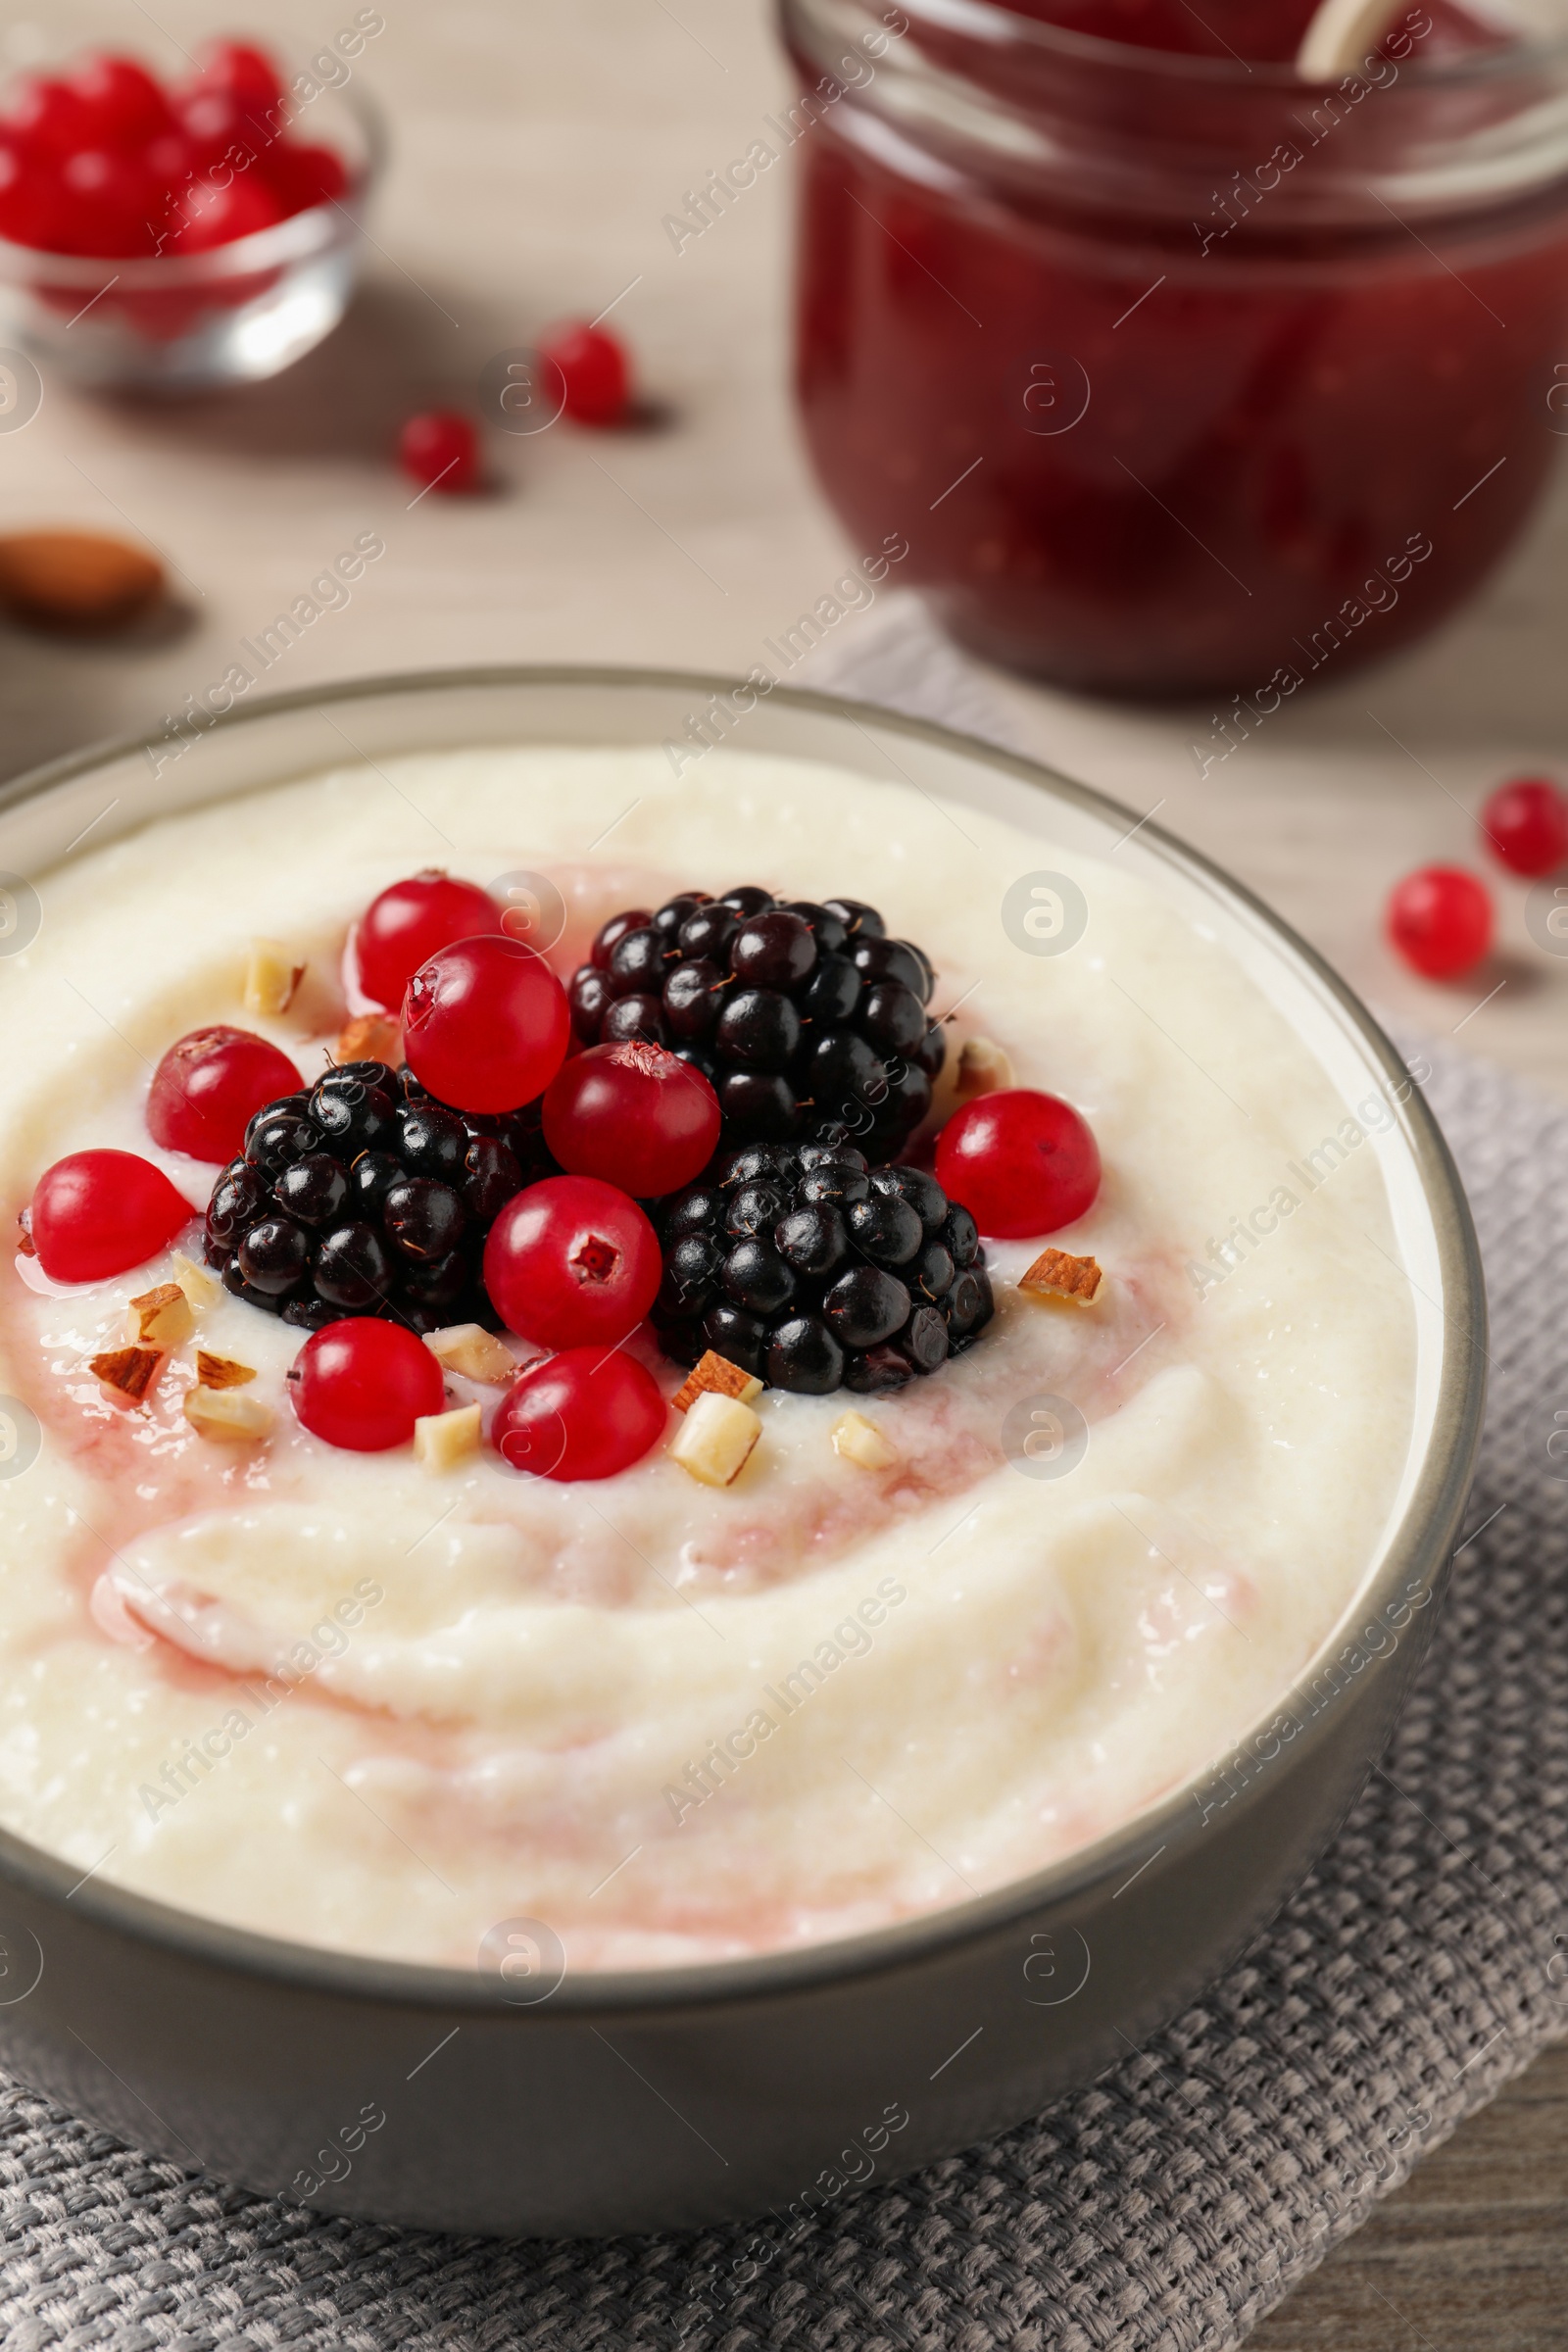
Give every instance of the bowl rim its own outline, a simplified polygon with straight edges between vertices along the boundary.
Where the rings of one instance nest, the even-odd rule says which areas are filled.
[[[1221,57],[1148,48],[1018,14],[1003,0],[900,0],[900,12],[928,31],[973,40],[979,50],[1020,50],[1119,74],[1144,74],[1155,80],[1250,91],[1291,92],[1303,101],[1338,87],[1355,72],[1317,78],[1301,77],[1292,61],[1249,61],[1234,53]],[[1417,59],[1400,65],[1400,76],[1422,89],[1490,82],[1507,74],[1544,70],[1568,59],[1568,33],[1516,40],[1497,47],[1436,61]],[[820,0],[776,0],[782,16],[822,4]]]
[[[858,1935],[734,1958],[641,1970],[565,1972],[550,1995],[522,2004],[477,1969],[379,1957],[260,1934],[118,1886],[0,1826],[0,1885],[10,1881],[50,1904],[68,1901],[104,1931],[159,1945],[186,1963],[215,1965],[292,1993],[318,1992],[416,2010],[475,2012],[547,2024],[707,2009],[785,1997],[942,1958],[1055,1905],[1069,1904],[1158,1859],[1192,1812],[1196,1771],[1167,1795],[1088,1845],[974,1897]],[[1445,1343],[1428,1442],[1399,1522],[1389,1532],[1383,1563],[1342,1611],[1299,1672],[1223,1752],[1236,1753],[1304,1695],[1351,1612],[1374,1614],[1396,1598],[1419,1609],[1441,1593],[1480,1438],[1485,1396],[1487,1310],[1480,1248],[1455,1163],[1433,1114],[1393,1041],[1335,968],[1255,894],[1203,854],[1110,796],[1035,760],[920,716],[846,696],[775,685],[766,704],[858,726],[863,720],[990,768],[1118,827],[1127,820],[1175,867],[1261,926],[1342,1016],[1373,1065],[1407,1092],[1396,1098],[1433,1229],[1444,1287]],[[501,688],[676,694],[701,700],[744,690],[744,680],[723,673],[604,664],[489,664],[360,676],[262,697],[214,716],[205,736],[333,704]],[[110,762],[154,752],[166,739],[160,731],[131,731],[65,755],[0,784],[0,815]],[[1309,1716],[1294,1759],[1307,1755],[1336,1720],[1334,1709]],[[1387,1670],[1398,1640],[1367,1658],[1367,1682]]]
[[[356,120],[365,154],[349,176],[342,198],[328,198],[254,232],[201,252],[100,256],[66,254],[0,239],[0,284],[108,290],[102,283],[106,271],[124,293],[171,293],[217,285],[316,256],[362,229],[361,217],[384,174],[390,143],[385,113],[369,91],[346,82],[330,94]]]

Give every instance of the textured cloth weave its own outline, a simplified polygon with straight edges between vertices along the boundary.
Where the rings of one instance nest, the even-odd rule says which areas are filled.
[[[132,2152],[22,2089],[0,2086],[0,2329],[9,2352],[110,2345],[118,2352],[618,2352],[682,2344],[701,2352],[1227,2352],[1415,2161],[1568,2026],[1568,1115],[1489,1067],[1441,1059],[1427,1092],[1460,1160],[1483,1236],[1494,1314],[1490,1431],[1449,1599],[1413,1700],[1367,1791],[1321,1866],[1259,1942],[1209,1996],[1098,2082],[1002,2139],[841,2206],[790,2242],[769,2224],[770,2256],[739,2291],[716,2299],[710,2283],[757,2235],[750,2228],[685,2239],[507,2246],[346,2224],[231,2191]],[[909,646],[871,643],[858,690],[985,726],[972,682],[925,646],[909,682]]]

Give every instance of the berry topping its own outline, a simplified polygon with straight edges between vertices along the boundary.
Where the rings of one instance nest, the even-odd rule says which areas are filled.
[[[258,1035],[232,1027],[215,1026],[189,1033],[164,1054],[153,1076],[146,1108],[148,1130],[158,1145],[207,1161],[223,1162],[240,1152],[247,1124],[264,1104],[300,1087],[299,1073],[286,1055]]]
[[[549,329],[539,343],[538,356],[548,376],[553,370],[559,384],[564,414],[576,422],[598,426],[614,424],[624,416],[631,398],[630,368],[623,346],[613,334],[599,326],[568,320]]]
[[[483,1272],[489,1298],[507,1326],[519,1336],[545,1348],[614,1347],[646,1317],[660,1287],[662,1268],[658,1237],[646,1214],[626,1193],[596,1178],[572,1175],[550,1178],[518,1194],[500,1213],[484,1248]]]
[[[412,415],[401,428],[398,444],[399,461],[405,473],[423,488],[448,494],[471,492],[479,483],[481,469],[479,432],[470,418],[458,411],[435,410]]]
[[[496,1413],[491,1440],[507,1464],[519,1473],[564,1481],[593,1480],[613,1476],[645,1455],[662,1436],[667,1416],[663,1396],[647,1368],[618,1349],[583,1347],[569,1348],[524,1370]]]
[[[404,1002],[405,1051],[415,1077],[443,1102],[471,1113],[505,1113],[531,1102],[541,1094],[563,1062],[569,1040],[570,1015],[563,987],[542,957],[522,944],[499,935],[462,940],[433,956],[411,979]]]
[[[707,1177],[659,1204],[664,1275],[651,1318],[665,1354],[692,1366],[709,1350],[772,1386],[822,1395],[844,1385],[866,1394],[901,1386],[966,1347],[990,1319],[993,1303],[973,1221],[924,1170],[867,1166],[860,1152],[841,1145],[756,1145],[729,1152]]]
[[[435,869],[428,869],[389,887],[374,900],[357,927],[356,948],[360,982],[366,994],[389,1008],[400,1008],[411,978],[432,956],[462,939],[503,931],[500,911],[484,890]]]
[[[711,901],[688,891],[658,909],[627,908],[605,923],[569,988],[572,1029],[586,1047],[627,1039],[662,1044],[711,1081],[719,1103],[724,1141],[788,1141],[836,1128],[850,1131],[879,1160],[896,1154],[927,1113],[946,1053],[943,1032],[926,1011],[936,977],[928,958],[913,943],[887,939],[879,912],[854,900],[781,903],[760,885],[743,885]]]
[[[308,1431],[334,1446],[364,1452],[381,1451],[412,1442],[416,1419],[441,1413],[446,1398],[441,1365],[419,1338],[395,1323],[378,1320],[335,1321],[307,1341],[287,1377],[297,1418]]]
[[[1094,1135],[1077,1110],[1057,1097],[1018,1088],[985,1097],[957,1111],[941,1133],[936,1152],[936,1179],[950,1198],[967,1207],[980,1232],[1004,1240],[1045,1234],[1077,1221],[1093,1203],[1100,1188],[1101,1162]],[[956,1249],[951,1252],[960,1265],[966,1262]]]
[[[313,1089],[269,1102],[249,1123],[243,1152],[220,1174],[207,1212],[207,1256],[231,1292],[306,1330],[350,1315],[390,1314],[419,1333],[459,1322],[494,1322],[479,1277],[484,1239],[497,1214],[527,1180],[556,1170],[539,1135],[537,1111],[514,1119],[466,1117],[414,1088],[384,1063],[361,1061],[329,1070]]]
[[[85,1150],[59,1160],[41,1176],[30,1204],[28,1234],[41,1270],[52,1280],[76,1283],[110,1279],[143,1263],[170,1244],[196,1212],[161,1170],[136,1154],[115,1150]]]
[[[1490,893],[1479,879],[1459,867],[1432,866],[1410,873],[1394,888],[1386,907],[1389,940],[1407,963],[1425,977],[1441,980],[1462,976],[1484,957],[1493,943],[1494,911]]]
[[[1543,779],[1519,779],[1503,785],[1486,801],[1480,821],[1487,842],[1499,860],[1514,873],[1533,879],[1552,873],[1568,859],[1568,798],[1555,783]]]
[[[602,1178],[642,1199],[663,1196],[691,1183],[707,1164],[719,1141],[720,1115],[717,1099],[707,1077],[660,1047],[639,1042],[597,1046],[564,1062],[543,1098],[543,1134],[554,1156],[571,1173]]]

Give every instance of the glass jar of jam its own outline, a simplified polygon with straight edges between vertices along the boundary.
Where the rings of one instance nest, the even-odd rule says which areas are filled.
[[[1568,40],[1523,46],[1441,0],[1410,8],[1356,69],[1329,82],[1303,80],[1292,63],[1312,0],[781,0],[803,96],[786,120],[801,170],[797,386],[808,446],[822,484],[858,546],[907,539],[906,568],[959,640],[990,659],[1083,690],[1154,697],[1222,689],[1275,696],[1380,656],[1433,628],[1494,565],[1538,499],[1568,413]]]

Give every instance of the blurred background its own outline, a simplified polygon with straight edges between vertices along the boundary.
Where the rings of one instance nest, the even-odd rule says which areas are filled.
[[[414,10],[388,0],[350,70],[386,118],[390,157],[368,210],[363,275],[345,320],[327,340],[271,380],[182,399],[75,390],[46,364],[42,406],[24,428],[0,433],[0,529],[74,526],[150,546],[166,564],[172,602],[121,635],[69,641],[8,624],[0,632],[0,758],[8,774],[106,734],[157,725],[208,683],[361,532],[378,533],[387,551],[267,672],[267,691],[356,673],[485,662],[605,662],[746,671],[860,556],[814,485],[791,404],[789,295],[798,155],[764,173],[696,236],[670,231],[709,172],[743,153],[798,92],[762,0],[583,0],[569,11],[529,0]],[[1398,874],[1436,858],[1477,862],[1474,810],[1509,774],[1557,773],[1568,728],[1568,483],[1559,477],[1517,545],[1476,599],[1418,648],[1294,698],[1202,775],[1193,746],[1214,743],[1214,704],[1115,707],[987,671],[1000,719],[1025,749],[1106,789],[1217,857],[1281,909],[1383,1008],[1564,1089],[1568,965],[1534,945],[1522,920],[1527,886],[1494,873],[1499,944],[1487,963],[1450,985],[1428,985],[1394,959],[1381,935],[1381,905]],[[478,412],[486,363],[526,346],[553,320],[605,316],[633,358],[640,405],[617,429],[484,434],[482,488],[419,496],[394,455],[401,422],[430,405]],[[275,0],[264,23],[224,22],[185,0],[7,17],[0,43],[7,71],[34,70],[91,43],[128,50],[174,74],[218,30],[259,38],[283,60],[309,59],[360,13]],[[791,674],[797,684],[854,658],[893,613],[897,571]],[[1409,430],[1422,429],[1420,384],[1412,386]]]

